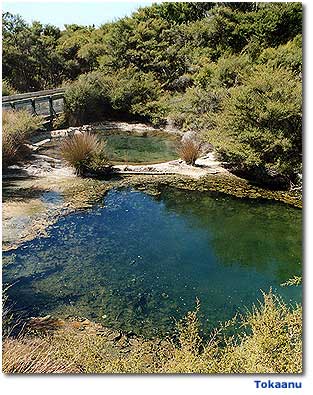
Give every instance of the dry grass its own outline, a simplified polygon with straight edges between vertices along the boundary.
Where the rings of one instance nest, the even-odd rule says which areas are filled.
[[[3,343],[2,368],[3,372],[11,374],[16,373],[30,374],[33,373],[78,373],[79,371],[73,364],[71,361],[54,360],[54,346],[45,339],[23,338],[25,339],[6,339]]]
[[[42,126],[42,117],[33,116],[25,110],[13,111],[9,110],[7,111],[3,111],[2,116],[2,151],[3,165],[6,166],[14,163],[17,161],[22,159],[28,151],[24,145],[30,135]]]
[[[101,167],[101,163],[108,166],[108,162],[106,158],[105,151],[106,142],[99,139],[96,135],[89,133],[79,133],[67,138],[62,142],[61,147],[61,152],[62,156],[70,165],[74,167],[77,175],[83,175],[86,171],[92,167],[93,163],[96,163],[98,167]]]
[[[201,143],[198,142],[190,138],[187,138],[181,142],[179,147],[178,149],[178,153],[180,156],[187,164],[194,165],[196,160],[200,157],[201,153]]]
[[[270,292],[261,303],[240,319],[235,318],[215,330],[204,340],[200,335],[197,315],[199,306],[178,323],[178,341],[169,340],[158,341],[141,339],[136,345],[129,348],[127,352],[111,342],[104,336],[91,333],[68,331],[57,331],[53,334],[43,338],[6,339],[4,343],[3,364],[3,371],[9,373],[68,373],[203,373],[207,374],[222,373],[302,373],[302,310],[300,305],[293,309],[289,308],[277,297]],[[235,325],[240,328],[238,335],[229,335],[229,330]]]

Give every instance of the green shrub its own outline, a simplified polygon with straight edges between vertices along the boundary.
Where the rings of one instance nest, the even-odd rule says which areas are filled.
[[[10,83],[6,80],[2,80],[2,96],[6,96],[13,95],[17,93],[18,93]]]
[[[96,135],[89,133],[79,133],[65,139],[61,144],[61,155],[75,170],[76,174],[81,176],[85,175],[89,172],[93,172],[98,174],[103,173],[107,173],[110,171],[111,167],[105,151],[106,142],[102,140],[102,142]]]
[[[140,105],[144,106],[145,103],[153,101],[157,99],[160,93],[161,89],[160,85],[154,77],[153,73],[143,73],[129,66],[129,68],[120,70],[117,74],[114,79],[111,76],[111,85],[113,88],[110,93],[111,104],[114,109],[123,112],[128,112],[132,114],[140,114]],[[134,106],[136,107],[134,111]]]
[[[293,72],[298,76],[302,71],[302,36],[298,35],[291,41],[287,43],[276,48],[268,48],[263,51],[258,58],[258,62],[261,63],[266,64],[274,68],[282,67],[287,69]]]
[[[99,71],[80,76],[79,79],[67,87],[65,95],[66,108],[70,118],[74,124],[81,124],[87,121],[93,121],[101,119],[106,115],[124,114],[149,117],[157,111],[151,109],[151,103],[157,100],[161,91],[160,85],[155,79],[152,73],[137,72],[132,68],[123,69],[113,75],[109,75]]]
[[[193,88],[188,88],[184,94],[177,94],[169,100],[169,106],[170,108],[168,118],[173,122],[175,126],[184,130],[192,130],[197,132],[200,134],[203,130],[207,130],[211,128],[211,118],[212,114],[219,112],[222,107],[222,100],[226,93],[223,88],[205,89],[198,87],[191,87]]]
[[[211,90],[218,87],[231,88],[229,87],[240,85],[244,81],[244,77],[251,72],[252,65],[251,61],[247,55],[232,55],[226,54],[218,59],[217,63],[210,62],[206,62],[200,69],[196,75],[195,80],[201,87],[206,89]]]
[[[66,113],[62,113],[53,119],[52,124],[52,129],[55,130],[67,128],[69,126],[68,117]]]
[[[109,95],[110,90],[110,86],[106,78],[102,73],[97,71],[82,75],[78,79],[78,80],[68,85],[65,92],[66,111],[68,114],[70,122],[75,125],[82,124],[94,120],[101,119],[104,115],[112,111]]]
[[[208,133],[208,138],[230,164],[239,169],[264,172],[270,174],[279,174],[293,181],[301,171],[302,167],[302,82],[289,71],[282,69],[274,69],[265,65],[255,67],[254,72],[248,77],[242,86],[231,88],[223,103],[223,110],[216,117],[216,128]]]
[[[3,167],[14,163],[24,158],[28,151],[28,150],[24,144],[31,135],[42,126],[42,117],[34,116],[25,110],[15,111],[7,110],[9,111],[3,111],[2,120],[2,153]]]

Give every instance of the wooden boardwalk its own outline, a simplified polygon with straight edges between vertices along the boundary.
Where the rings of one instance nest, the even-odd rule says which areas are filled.
[[[43,116],[46,122],[50,122],[56,117],[64,111],[64,95],[65,89],[61,88],[56,89],[25,93],[2,97],[2,109],[3,111],[11,109],[18,110],[24,109],[27,110],[33,114]]]

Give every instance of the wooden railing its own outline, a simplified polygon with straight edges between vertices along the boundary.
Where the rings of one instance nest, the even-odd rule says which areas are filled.
[[[14,109],[15,110],[25,109],[29,111],[33,114],[43,116],[47,122],[50,122],[56,117],[64,111],[64,94],[65,90],[62,88],[58,88],[56,89],[25,93],[2,97],[2,110]]]

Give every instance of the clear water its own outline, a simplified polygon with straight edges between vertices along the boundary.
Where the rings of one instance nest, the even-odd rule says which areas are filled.
[[[136,135],[132,135],[121,133],[108,134],[107,132],[99,132],[98,136],[103,137],[107,143],[107,152],[110,160],[117,163],[130,163],[128,164],[137,163],[158,163],[176,159],[178,158],[177,149],[177,142],[163,136]]]
[[[96,134],[101,138],[105,139],[107,143],[106,148],[109,159],[116,164],[148,164],[159,163],[173,160],[178,158],[177,147],[177,141],[163,135],[141,135],[125,133],[116,131],[112,132],[106,131],[100,131]],[[54,158],[61,159],[60,149],[61,139],[54,139],[40,148],[40,153],[50,156]]]
[[[49,237],[36,239],[23,245],[18,249],[4,255],[3,282],[13,284],[9,292],[17,308],[31,315],[55,314],[84,316],[110,326],[133,331],[147,336],[165,334],[173,328],[173,318],[180,318],[189,310],[194,308],[196,297],[201,301],[201,318],[206,328],[212,328],[222,321],[229,319],[239,310],[243,310],[262,298],[261,289],[267,292],[272,286],[288,303],[301,302],[301,287],[281,287],[280,284],[292,276],[301,274],[301,211],[279,203],[251,201],[187,191],[165,190],[157,199],[144,193],[130,190],[112,191],[104,198],[103,205],[63,217],[48,230]]]

